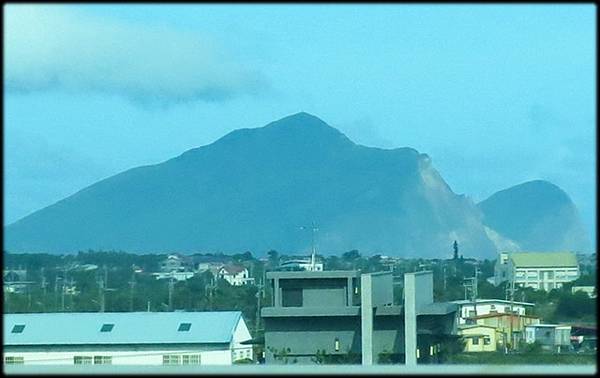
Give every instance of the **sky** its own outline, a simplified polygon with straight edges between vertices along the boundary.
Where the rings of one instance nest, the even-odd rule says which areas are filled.
[[[136,166],[159,163],[196,147],[209,144],[234,129],[260,126],[302,110],[317,116],[359,144],[384,148],[411,147],[427,155],[454,192],[480,202],[499,190],[534,179],[549,180],[569,193],[594,241],[596,222],[596,22],[594,5],[518,5],[286,4],[242,5],[176,4],[148,4],[4,5],[4,222],[5,226],[100,180]]]

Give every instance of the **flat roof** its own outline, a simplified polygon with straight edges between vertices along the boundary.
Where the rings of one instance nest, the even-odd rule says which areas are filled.
[[[332,278],[339,278],[358,277],[358,271],[350,270],[346,271],[338,270],[336,271],[271,271],[266,274],[267,279],[308,279],[315,278],[313,279]]]

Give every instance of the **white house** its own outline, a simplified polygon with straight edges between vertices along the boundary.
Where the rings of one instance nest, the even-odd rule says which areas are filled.
[[[245,285],[254,282],[254,278],[249,277],[248,271],[245,267],[237,265],[225,265],[219,269],[218,274],[218,278],[224,279],[232,285],[237,286]]]
[[[476,316],[501,313],[511,313],[511,302],[509,301],[497,299],[477,299],[475,303],[469,300],[457,300],[451,302],[459,305],[459,324],[467,324],[467,319]],[[525,302],[518,302],[512,301],[512,310],[513,314],[524,315],[530,311],[526,310],[533,308],[534,304]]]
[[[548,291],[553,289],[562,287],[564,283],[576,280],[580,275],[578,262],[575,254],[570,252],[501,252],[495,266],[495,282],[498,286],[501,282],[514,280],[515,286],[521,286]]]
[[[4,314],[4,341],[3,356],[4,364],[58,365],[89,364],[142,365],[228,365],[237,360],[248,358],[253,359],[252,346],[240,343],[252,339],[240,311],[216,311],[212,312],[134,312],[112,313],[54,313]]]

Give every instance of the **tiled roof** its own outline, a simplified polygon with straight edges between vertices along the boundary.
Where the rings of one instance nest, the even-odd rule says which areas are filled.
[[[209,343],[229,343],[232,339],[233,333],[241,318],[241,311],[214,311],[212,312],[133,312],[111,313],[50,313],[4,314],[4,345],[41,345],[45,344],[56,345],[87,344],[140,344]],[[189,331],[177,331],[182,323],[190,323]],[[110,331],[100,332],[105,324],[114,324]],[[14,333],[15,325],[24,325],[22,332]]]
[[[577,267],[578,265],[577,259],[575,254],[571,252],[519,252],[517,253],[511,253],[509,258],[511,259],[516,267],[553,267],[557,266],[564,267]]]

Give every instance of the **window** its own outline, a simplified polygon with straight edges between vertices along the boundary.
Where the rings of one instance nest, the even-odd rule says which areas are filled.
[[[475,311],[473,310],[469,310],[468,312],[468,316],[470,317],[474,317],[475,315]]]
[[[189,331],[191,327],[191,323],[180,323],[178,330],[180,332]]]
[[[491,344],[491,340],[489,336],[485,336],[483,339],[484,345],[489,345]]]
[[[497,309],[496,308],[496,306],[492,304],[491,306],[490,304],[490,309],[493,310]]]
[[[182,364],[185,365],[199,365],[200,363],[200,355],[198,354],[194,354],[192,355],[183,355],[182,358]]]
[[[505,306],[504,308],[504,312],[506,313],[510,313],[510,306]]]
[[[100,330],[100,332],[111,332],[114,326],[114,324],[103,324]]]
[[[24,357],[10,356],[6,356],[4,359],[5,364],[24,364]]]
[[[94,356],[94,364],[112,364],[112,357],[110,356]]]
[[[25,325],[14,325],[11,332],[14,333],[22,333],[25,327]]]
[[[90,356],[74,356],[74,363],[75,365],[86,364],[92,364],[92,357]]]
[[[179,355],[163,355],[163,365],[177,365],[181,363],[181,356]]]
[[[479,343],[479,337],[473,337],[472,340],[472,344],[474,345],[478,345]]]
[[[282,307],[301,307],[303,302],[303,296],[302,289],[296,289],[284,288],[282,291]]]

